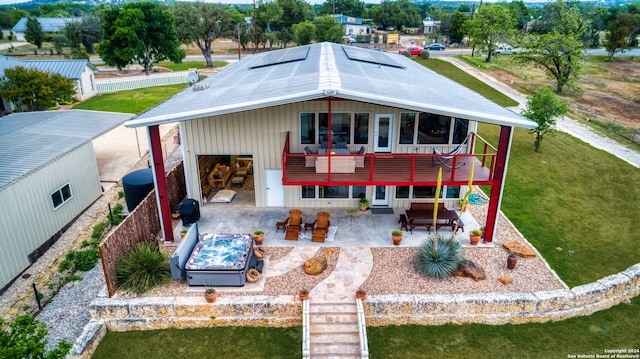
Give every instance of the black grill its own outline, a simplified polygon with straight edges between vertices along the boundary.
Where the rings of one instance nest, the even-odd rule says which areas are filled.
[[[192,223],[194,223],[199,220],[200,216],[199,207],[199,202],[193,199],[185,199],[182,203],[180,207],[180,216],[183,222],[183,226],[187,226]]]

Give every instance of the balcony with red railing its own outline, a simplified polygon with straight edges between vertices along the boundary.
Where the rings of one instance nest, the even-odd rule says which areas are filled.
[[[348,154],[316,154],[290,153],[288,133],[282,155],[284,185],[310,185],[337,186],[356,185],[361,186],[384,185],[407,186],[436,186],[438,171],[442,167],[442,185],[468,185],[472,163],[474,163],[473,185],[490,185],[493,178],[497,149],[473,132],[468,145],[472,149],[481,143],[484,145],[473,154],[463,153],[453,155],[443,164],[437,164],[443,157],[435,154],[414,154],[366,153],[362,155],[354,153]],[[356,157],[364,158],[363,162],[359,161],[361,165],[354,168],[346,165],[346,171],[351,173],[334,173],[345,171],[344,163],[349,162]],[[308,160],[315,163],[317,158],[322,158],[322,172],[328,173],[317,173],[317,167],[307,166]]]

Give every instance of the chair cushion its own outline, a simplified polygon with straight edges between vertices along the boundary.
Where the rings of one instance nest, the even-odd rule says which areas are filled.
[[[365,147],[363,146],[362,145],[358,153],[360,154],[364,154],[365,152]]]
[[[311,149],[310,150],[309,146],[306,146],[304,150],[306,154],[312,154]]]

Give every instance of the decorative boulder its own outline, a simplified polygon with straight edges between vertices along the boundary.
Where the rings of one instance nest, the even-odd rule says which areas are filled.
[[[531,250],[520,242],[514,240],[503,244],[503,247],[510,251],[515,252],[518,256],[523,257],[536,257],[536,254]]]
[[[509,277],[505,276],[500,276],[498,279],[502,284],[507,285],[511,283],[512,281],[513,280]]]
[[[455,276],[459,276],[470,277],[477,281],[485,279],[486,277],[484,270],[476,265],[470,260],[464,260],[458,267],[458,269],[454,273]]]
[[[323,272],[327,267],[327,261],[325,257],[314,257],[304,262],[304,269],[307,274],[313,275],[317,275]]]

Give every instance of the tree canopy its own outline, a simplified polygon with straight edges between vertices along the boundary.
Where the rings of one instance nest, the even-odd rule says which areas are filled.
[[[40,71],[36,69],[19,67],[4,69],[5,74],[0,83],[0,96],[14,103],[19,108],[24,106],[29,111],[44,111],[52,108],[58,103],[71,102],[76,91],[73,82],[69,79],[59,74],[54,74]]]
[[[355,0],[327,0],[323,3],[319,12],[321,15],[330,14],[341,14],[347,16],[361,18],[365,17],[365,5],[363,1]]]
[[[498,47],[499,43],[507,40],[512,36],[513,28],[513,18],[507,8],[498,4],[489,4],[481,7],[470,22],[469,27],[469,34],[474,44],[479,46],[488,53],[488,62],[494,50]]]
[[[30,43],[37,46],[38,49],[40,49],[45,38],[42,30],[41,25],[38,20],[34,17],[28,17],[27,21],[25,33],[25,40]]]
[[[167,59],[175,63],[180,63],[185,56],[184,50],[180,49],[180,43],[177,37],[173,15],[164,9],[158,3],[144,2],[125,4],[122,9],[114,7],[109,8],[103,12],[103,20],[104,39],[98,48],[98,53],[108,66],[116,66],[120,69],[129,64],[137,63],[144,66],[145,70],[148,76],[152,64]]]
[[[528,131],[534,135],[534,151],[538,152],[544,135],[552,132],[555,122],[555,118],[562,116],[567,112],[567,106],[557,98],[557,97],[549,88],[542,88],[531,95],[528,100],[525,111],[521,114],[534,121],[538,124],[537,128]]]
[[[401,0],[395,1],[383,0],[380,5],[375,7],[370,10],[370,14],[374,22],[380,26],[386,27],[391,26],[395,27],[398,31],[405,27],[413,28],[421,26],[422,20],[418,7],[408,0]]]

